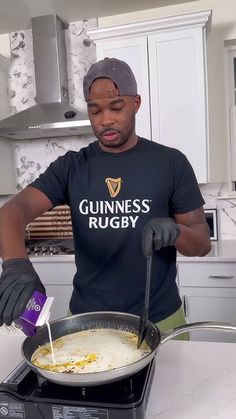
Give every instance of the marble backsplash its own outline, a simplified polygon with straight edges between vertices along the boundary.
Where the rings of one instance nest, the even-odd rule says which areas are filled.
[[[208,184],[200,185],[201,192],[205,201],[204,208],[209,209],[217,209],[218,238],[224,240],[236,240],[236,197],[228,197],[228,187],[227,183],[210,183]]]
[[[20,190],[25,187],[37,177],[41,173],[46,170],[50,163],[60,156],[71,150],[78,151],[87,145],[92,141],[94,141],[94,137],[90,136],[86,136],[82,137],[76,137],[45,140],[41,139],[37,140],[38,139],[23,141],[19,141],[15,142],[14,147],[17,172],[16,171],[17,181],[17,189]]]
[[[48,167],[47,166],[59,156],[70,150],[79,151],[81,147],[85,146],[95,139],[91,136],[79,136],[81,137],[60,138],[59,140],[55,138],[34,140],[17,141],[13,143],[15,156],[17,185],[17,189],[20,190],[26,186]],[[35,88],[34,69],[32,42],[32,34],[31,30],[12,33],[10,36],[12,59],[9,74],[9,93],[10,109],[11,113],[18,112],[34,105],[36,92]],[[83,99],[82,86],[82,80],[91,63],[96,60],[94,44],[89,42],[86,33],[86,28],[97,27],[97,19],[89,19],[89,20],[71,23],[66,31],[66,38],[68,65],[68,77],[70,101],[77,109],[85,110],[85,103]],[[227,194],[227,184],[223,183],[199,185],[206,203],[205,208],[217,209],[219,239],[231,239],[236,240],[236,199],[224,198]],[[0,206],[10,197],[3,197],[0,200]]]

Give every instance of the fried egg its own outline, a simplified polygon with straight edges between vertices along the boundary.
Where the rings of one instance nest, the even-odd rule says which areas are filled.
[[[73,333],[68,335],[63,336],[53,341],[54,356],[55,362],[53,360],[50,343],[41,346],[36,349],[32,356],[31,361],[35,366],[54,372],[73,373],[92,373],[105,371],[125,366],[139,360],[152,351],[145,341],[138,350],[137,347],[137,335],[131,332],[113,329],[91,329]]]

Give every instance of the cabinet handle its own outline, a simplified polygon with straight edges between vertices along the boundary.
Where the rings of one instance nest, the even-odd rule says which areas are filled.
[[[207,278],[212,279],[230,279],[234,278],[234,275],[209,275],[209,277]]]
[[[187,297],[185,294],[183,297],[183,306],[184,316],[187,317],[188,317],[188,304]]]

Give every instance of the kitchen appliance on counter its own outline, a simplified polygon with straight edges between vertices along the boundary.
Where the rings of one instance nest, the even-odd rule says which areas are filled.
[[[35,240],[37,239],[30,240],[26,240],[25,244],[26,246],[27,254],[30,256],[42,256],[65,255],[74,255],[74,244],[73,239],[61,239],[57,238],[59,239],[43,239]]]
[[[210,233],[210,238],[213,242],[214,241],[218,240],[218,230],[217,213],[217,209],[204,209],[204,212],[207,224],[208,224]]]
[[[102,385],[85,387],[74,387],[66,386],[47,381],[42,377],[38,376],[24,361],[15,368],[3,381],[0,385],[0,416],[25,419],[54,419],[58,418],[85,419],[144,419],[155,366],[154,358],[147,366],[138,372],[131,376],[116,382]]]
[[[72,255],[74,255],[74,247],[72,227],[70,208],[66,205],[60,205],[45,213],[38,217],[27,225],[25,235],[25,245],[29,257],[34,256]]]

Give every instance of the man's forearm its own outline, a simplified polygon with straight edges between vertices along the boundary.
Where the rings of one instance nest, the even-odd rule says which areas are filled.
[[[0,208],[0,253],[3,259],[20,258],[28,257],[25,247],[25,233],[27,224],[52,207],[51,201],[41,191],[29,186],[20,192]]]
[[[181,227],[181,232],[178,238],[175,243],[176,249],[182,254],[186,256],[205,256],[211,249],[211,243],[209,235],[209,229],[207,224],[196,224],[189,226],[184,225],[179,223],[180,229]]]
[[[26,223],[24,217],[19,210],[12,205],[5,204],[0,210],[0,255],[3,260],[14,258],[28,258],[25,246],[25,231]]]

